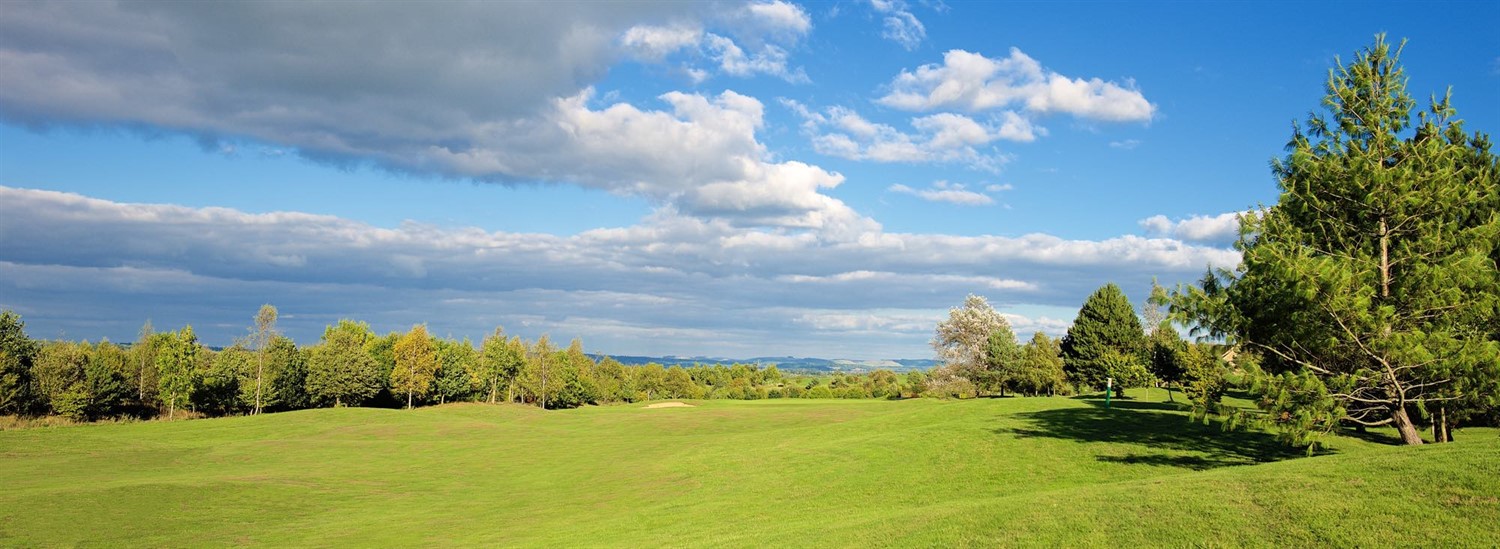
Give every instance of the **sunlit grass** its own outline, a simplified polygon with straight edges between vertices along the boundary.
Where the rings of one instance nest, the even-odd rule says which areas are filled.
[[[1500,441],[1495,430],[1465,430],[1454,445],[1409,448],[1335,437],[1327,454],[1308,458],[1261,433],[1224,433],[1217,427],[1192,423],[1159,391],[1142,391],[1106,410],[1094,399],[1022,398],[955,401],[793,400],[696,402],[693,408],[644,409],[638,405],[544,412],[527,407],[466,404],[413,410],[333,409],[225,419],[63,427],[0,432],[0,545],[202,546],[207,545],[502,546],[1033,545],[1494,545],[1500,520]]]

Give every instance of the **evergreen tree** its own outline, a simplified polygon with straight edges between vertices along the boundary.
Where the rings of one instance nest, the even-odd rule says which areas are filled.
[[[1500,192],[1500,172],[1486,136],[1465,134],[1446,95],[1415,118],[1399,56],[1381,36],[1349,64],[1338,63],[1327,79],[1326,114],[1311,115],[1306,130],[1295,126],[1287,155],[1273,164],[1282,193],[1276,206],[1242,219],[1242,263],[1237,273],[1222,273],[1211,288],[1179,293],[1183,310],[1263,356],[1265,375],[1252,376],[1270,420],[1294,443],[1306,443],[1345,420],[1364,425],[1394,425],[1406,444],[1422,443],[1413,414],[1500,399],[1500,349],[1495,340],[1496,311],[1500,306],[1500,272],[1496,266],[1500,227],[1496,194]]]
[[[1111,283],[1100,288],[1087,299],[1061,343],[1061,349],[1066,373],[1073,382],[1087,387],[1102,388],[1106,387],[1106,378],[1114,378],[1117,391],[1129,386],[1138,385],[1149,379],[1149,375],[1145,370],[1145,339],[1140,323],[1129,300],[1118,286]]]

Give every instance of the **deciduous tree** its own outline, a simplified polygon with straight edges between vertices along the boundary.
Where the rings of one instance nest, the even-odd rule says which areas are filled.
[[[12,311],[6,310],[0,313],[0,414],[18,414],[32,412],[35,408],[35,399],[32,390],[32,378],[34,363],[40,347],[24,333],[24,324],[19,315]]]
[[[950,367],[951,375],[964,379],[977,395],[980,389],[990,378],[986,356],[992,334],[1001,331],[1010,333],[1009,323],[982,297],[970,294],[962,306],[950,309],[949,318],[939,323],[931,344],[940,360]]]
[[[406,408],[412,408],[414,396],[426,396],[431,389],[439,366],[431,338],[424,325],[419,324],[414,326],[396,342],[393,350],[395,365],[390,377],[392,391],[406,394]]]
[[[161,341],[161,346],[156,357],[159,393],[162,400],[169,407],[169,418],[175,418],[175,411],[179,405],[189,403],[193,393],[197,386],[197,365],[201,351],[199,342],[190,325],[178,332],[172,333]]]
[[[375,396],[382,388],[382,375],[375,361],[366,350],[367,345],[376,338],[366,323],[347,320],[341,320],[336,324],[327,327],[319,344],[312,349],[306,381],[307,391],[310,397],[322,403],[331,403],[336,406],[358,405]]]

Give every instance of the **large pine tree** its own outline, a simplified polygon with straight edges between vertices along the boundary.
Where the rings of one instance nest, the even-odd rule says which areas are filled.
[[[1448,404],[1493,401],[1500,382],[1500,359],[1493,333],[1497,301],[1496,241],[1500,241],[1500,217],[1496,216],[1497,164],[1486,136],[1465,134],[1446,96],[1415,117],[1399,55],[1381,36],[1348,64],[1338,63],[1327,81],[1326,114],[1311,115],[1305,129],[1295,128],[1287,156],[1273,164],[1282,194],[1276,206],[1245,219],[1240,242],[1244,262],[1222,291],[1199,292],[1224,299],[1228,310],[1204,320],[1264,357],[1268,375],[1261,379],[1268,416],[1296,441],[1308,442],[1307,433],[1330,429],[1344,419],[1366,425],[1394,425],[1408,445],[1422,443],[1413,414],[1434,411],[1441,422]]]
[[[1061,348],[1065,370],[1072,381],[1084,386],[1102,388],[1106,387],[1106,378],[1115,378],[1116,387],[1122,387],[1145,380],[1145,340],[1141,324],[1130,301],[1119,287],[1111,283],[1100,288],[1087,299],[1061,343]]]

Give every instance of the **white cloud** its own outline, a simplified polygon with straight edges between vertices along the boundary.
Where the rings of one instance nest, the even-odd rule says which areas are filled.
[[[811,19],[805,10],[795,4],[778,0],[773,0],[768,2],[754,2],[744,7],[743,19],[768,31],[772,34],[782,34],[786,36],[799,37],[806,35],[812,28]]]
[[[858,336],[805,323],[828,315],[881,316],[887,311],[942,311],[975,290],[985,292],[1001,307],[1023,304],[1072,309],[1103,282],[1120,282],[1131,292],[1144,292],[1152,277],[1190,281],[1207,265],[1232,266],[1239,260],[1235,251],[1168,239],[1127,236],[1097,241],[1069,240],[1038,234],[1015,237],[890,233],[868,226],[832,240],[810,232],[744,228],[723,219],[684,216],[666,208],[634,226],[593,230],[570,236],[493,232],[470,228],[441,228],[411,221],[389,229],[331,216],[291,212],[252,214],[230,209],[119,203],[71,194],[0,187],[0,306],[21,309],[35,335],[127,339],[146,317],[165,328],[190,322],[216,345],[243,333],[255,308],[268,301],[283,307],[287,330],[304,342],[315,340],[323,325],[344,317],[366,319],[383,331],[427,320],[435,332],[479,336],[499,324],[524,335],[582,336],[590,348],[621,352],[736,352],[877,358],[926,356],[929,329]],[[641,337],[670,334],[670,341]]]
[[[893,41],[899,44],[907,50],[914,50],[926,39],[926,30],[924,26],[910,11],[906,3],[901,0],[871,0],[871,5],[876,12],[883,15],[882,22],[883,26],[882,37]]]
[[[679,22],[667,25],[643,24],[631,27],[622,34],[619,44],[634,60],[661,64],[680,51],[688,53],[682,63],[682,70],[696,85],[710,77],[710,72],[697,64],[703,60],[711,61],[719,73],[745,78],[762,74],[777,77],[793,83],[804,83],[810,81],[802,68],[788,68],[789,48],[796,44],[812,29],[811,18],[799,6],[778,0],[750,3],[704,22],[684,23]],[[704,31],[704,23],[721,27],[715,32]]]
[[[887,190],[894,192],[916,196],[924,200],[932,202],[944,202],[953,204],[974,206],[991,205],[995,203],[994,199],[987,194],[966,190],[965,186],[960,184],[954,184],[944,181],[937,181],[928,189],[914,189],[908,186],[900,184],[891,185]]]
[[[731,76],[748,77],[757,74],[765,74],[779,77],[790,82],[799,83],[809,81],[801,67],[791,71],[787,67],[788,53],[781,48],[770,44],[763,45],[761,50],[753,54],[748,54],[729,38],[710,33],[705,36],[703,47],[708,55],[717,61],[720,71]]]
[[[621,38],[621,45],[635,57],[641,60],[661,62],[667,56],[685,48],[696,47],[703,38],[704,31],[701,27],[689,25],[658,26],[648,25],[638,25],[627,30]]]
[[[970,111],[1019,108],[1038,114],[1065,113],[1081,118],[1108,121],[1150,121],[1156,109],[1129,81],[1125,86],[1099,79],[1070,78],[1042,67],[1039,62],[1013,47],[1008,58],[992,59],[981,54],[953,49],[944,55],[943,63],[924,65],[913,71],[904,71],[891,82],[889,93],[877,101],[883,105],[904,110],[923,111],[942,109],[960,109]]]
[[[1007,156],[986,146],[1000,140],[1028,142],[1045,133],[1044,129],[1032,126],[1027,120],[1013,113],[1002,113],[986,123],[960,114],[940,113],[909,119],[913,132],[904,132],[890,125],[873,122],[847,107],[830,107],[821,112],[814,111],[794,100],[782,99],[782,103],[803,119],[802,129],[820,154],[855,160],[867,160],[889,163],[954,163],[978,170],[995,172],[1008,160]]]
[[[1231,242],[1238,236],[1239,224],[1238,218],[1246,212],[1229,212],[1211,216],[1197,215],[1175,221],[1163,215],[1156,215],[1139,221],[1140,226],[1144,228],[1150,233],[1194,242],[1223,243]]]

